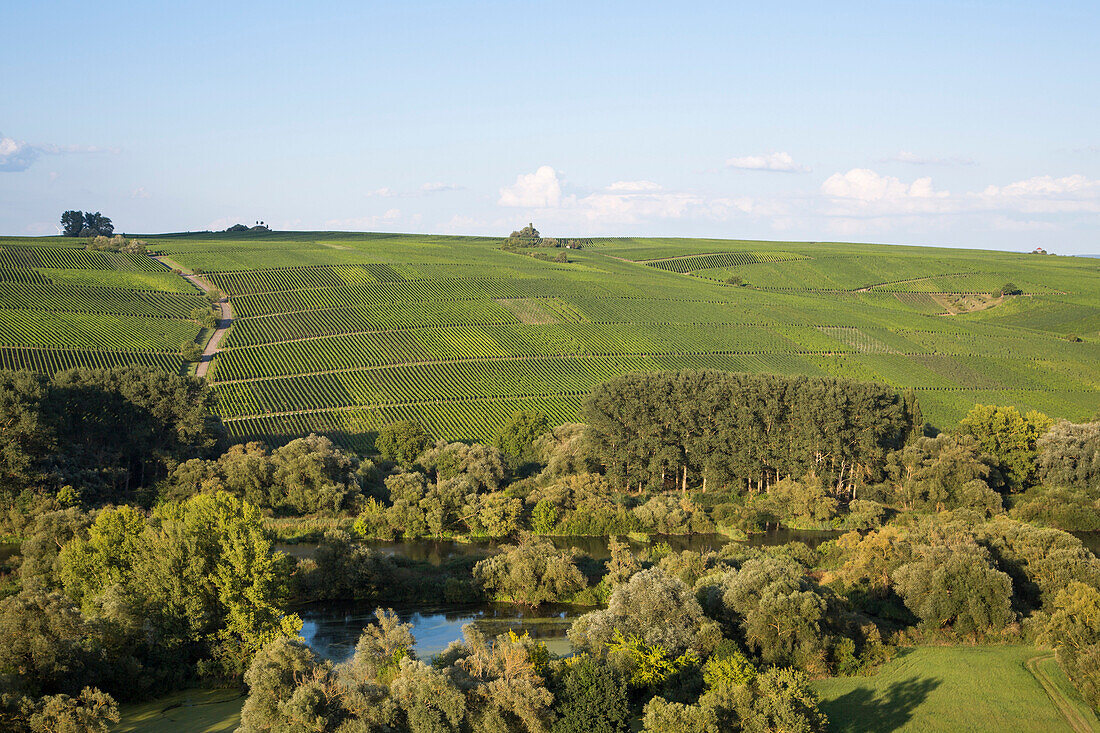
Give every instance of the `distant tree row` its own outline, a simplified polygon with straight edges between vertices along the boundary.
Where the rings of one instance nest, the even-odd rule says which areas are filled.
[[[885,466],[886,454],[920,435],[924,424],[915,397],[882,385],[830,378],[793,377],[691,370],[674,372],[626,374],[595,388],[582,409],[592,453],[616,486],[659,489],[669,484],[686,490],[689,485],[718,486],[739,483],[750,491],[763,492],[784,477],[813,474],[843,490],[878,478]]]
[[[110,218],[104,216],[99,212],[84,212],[77,210],[64,211],[61,217],[61,223],[63,227],[63,236],[74,237],[94,237],[98,236],[111,237],[114,232],[114,226]]]

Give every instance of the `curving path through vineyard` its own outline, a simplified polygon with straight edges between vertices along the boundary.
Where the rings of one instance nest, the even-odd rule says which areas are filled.
[[[216,323],[214,332],[207,342],[200,360],[196,367],[196,376],[205,378],[208,372],[214,357],[218,352],[218,345],[224,337],[234,318],[232,307],[227,297],[223,294],[222,298],[218,301],[220,316]],[[204,292],[209,292],[217,288],[194,274],[185,272],[179,264],[163,256],[156,255],[153,257],[170,269],[180,270],[182,276]]]

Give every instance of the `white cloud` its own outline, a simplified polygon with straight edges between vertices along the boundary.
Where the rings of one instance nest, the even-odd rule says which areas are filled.
[[[620,181],[614,182],[608,186],[607,191],[635,192],[652,191],[660,190],[662,187],[658,184],[654,182],[646,180],[640,180],[636,181]]]
[[[999,208],[1006,208],[1028,213],[1073,213],[1077,212],[1100,213],[1100,180],[1094,180],[1078,174],[1059,178],[1045,175],[1014,182],[1002,187],[990,185],[977,197],[988,205]]]
[[[438,193],[443,192],[457,191],[462,189],[462,187],[456,184],[451,184],[439,182],[429,182],[423,184],[420,188],[420,192],[424,194]]]
[[[133,199],[147,199],[151,196],[144,187],[139,187],[133,190],[130,197]]]
[[[827,196],[842,199],[850,199],[866,203],[885,201],[903,201],[909,199],[947,198],[950,194],[946,191],[934,191],[930,177],[918,178],[908,185],[896,177],[880,175],[870,169],[856,168],[842,174],[838,173],[832,175],[821,184],[821,192]]]
[[[513,186],[500,188],[498,204],[502,206],[533,208],[550,208],[557,207],[562,201],[561,183],[554,168],[546,165],[540,167],[532,174],[519,174]]]
[[[30,167],[40,155],[40,149],[10,137],[0,136],[0,171],[11,172],[23,171]]]
[[[917,165],[975,165],[974,159],[959,157],[946,157],[948,158],[925,156],[921,156],[911,152],[902,150],[896,155],[886,159],[882,162],[896,162],[907,163]]]
[[[33,145],[21,140],[17,140],[11,137],[0,135],[0,171],[7,172],[19,172],[27,170],[41,155],[48,154],[57,155],[75,153],[100,153],[104,152],[115,153],[119,152],[117,148],[103,148],[94,146],[60,145],[47,144],[43,145]]]
[[[729,158],[726,162],[726,167],[747,170],[755,170],[779,172],[809,172],[809,168],[795,163],[791,155],[785,152],[773,152],[768,154]]]
[[[403,191],[396,190],[389,187],[383,187],[369,191],[364,195],[369,198],[407,198],[431,195],[437,193],[461,190],[461,186],[455,184],[451,184],[436,182],[425,183],[415,190]]]
[[[739,197],[689,190],[668,190],[649,180],[617,181],[596,192],[571,192],[552,167],[542,166],[537,172],[518,176],[515,185],[501,189],[500,204],[507,207],[526,207],[546,231],[622,232],[626,228],[641,230],[665,222],[736,222],[738,227],[765,225],[776,231],[797,232],[799,236],[814,237],[816,232],[850,238],[875,234],[912,240],[930,232],[948,236],[962,226],[968,231],[1007,232],[1035,232],[1058,231],[1069,225],[1094,225],[1079,216],[1100,213],[1100,182],[1081,175],[1062,177],[1041,176],[975,191],[954,193],[937,187],[930,176],[908,179],[882,174],[868,168],[855,168],[828,176],[816,190]],[[470,222],[454,220],[449,228],[465,228]],[[1076,221],[1065,218],[1077,214]]]

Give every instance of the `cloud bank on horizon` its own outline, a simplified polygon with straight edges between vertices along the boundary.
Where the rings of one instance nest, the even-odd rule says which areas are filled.
[[[1025,3],[983,7],[796,3],[787,9],[713,4],[617,7],[566,2],[548,8],[506,0],[503,4],[284,6],[263,11],[199,0],[189,12],[106,0],[96,12],[131,43],[125,56],[90,44],[55,53],[58,38],[81,30],[79,19],[28,3],[11,18],[20,29],[0,49],[6,79],[0,150],[0,234],[53,234],[59,212],[70,208],[102,210],[127,232],[198,230],[263,219],[276,228],[405,231],[495,235],[533,220],[543,231],[564,236],[636,235],[790,239],[845,239],[1079,253],[1100,253],[1100,97],[1093,92],[1098,61],[1077,55],[1100,20],[1096,3],[1066,1],[1055,14]],[[500,41],[521,25],[555,41],[552,53],[519,54]],[[96,102],[53,93],[70,82],[73,68],[111,83],[84,89]],[[946,32],[980,25],[984,34]]]

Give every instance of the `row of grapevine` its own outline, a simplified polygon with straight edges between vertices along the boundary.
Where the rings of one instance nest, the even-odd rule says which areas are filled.
[[[205,300],[197,292],[193,295],[155,291],[141,291],[110,288],[88,287],[54,284],[0,283],[0,301],[6,308],[35,309],[47,308],[54,311],[92,312],[174,318],[188,318],[192,309],[205,306]]]
[[[522,410],[538,410],[548,415],[552,424],[562,424],[576,421],[583,395],[551,395],[506,399],[478,399],[458,402],[393,405],[373,410],[358,409],[321,411],[308,413],[226,420],[226,427],[233,441],[261,440],[274,446],[312,432],[327,435],[339,444],[366,451],[373,443],[373,434],[380,426],[401,420],[417,420],[433,435],[455,440],[491,440],[515,411]]]
[[[199,331],[199,326],[193,322],[182,320],[103,314],[67,313],[13,309],[0,311],[0,346],[14,346],[51,347],[102,350],[148,350],[159,351],[178,350],[181,343],[193,340]]]
[[[391,364],[526,356],[639,354],[724,351],[755,352],[798,352],[799,346],[769,329],[752,326],[730,326],[719,329],[686,328],[680,324],[580,324],[501,325],[475,326],[352,334],[228,350],[219,355],[215,369],[218,380],[232,380],[358,368]]]
[[[643,262],[648,266],[663,270],[682,274],[701,269],[721,267],[735,267],[764,262],[780,262],[801,259],[805,259],[805,255],[778,251],[776,252],[730,252],[684,256],[657,260],[651,260]]]
[[[369,284],[355,286],[274,292],[233,297],[234,310],[241,317],[249,317],[258,315],[361,306],[398,301],[403,302],[529,297],[554,294],[553,282],[543,279],[506,279],[472,277]]]
[[[0,246],[0,267],[16,268],[27,267],[34,267],[64,269],[87,269],[153,271],[163,270],[163,266],[151,257],[143,254],[84,250],[65,248],[25,247]]]
[[[52,281],[35,269],[25,268],[0,268],[0,283],[48,284]]]
[[[296,376],[276,379],[219,384],[217,390],[220,414],[231,416],[263,414],[267,412],[309,410],[335,406],[372,405],[433,400],[457,400],[491,396],[508,396],[572,392],[589,389],[617,375],[631,371],[653,371],[661,368],[654,360],[643,357],[516,359],[405,365],[358,371]]]
[[[299,290],[326,287],[339,287],[366,283],[385,282],[398,282],[404,280],[389,264],[367,263],[359,265],[326,265],[289,267],[249,270],[208,272],[207,276],[214,284],[227,293],[238,295],[290,290]]]
[[[517,323],[516,316],[493,300],[460,300],[452,301],[386,302],[369,307],[330,309],[237,319],[224,344],[226,348],[272,343],[302,338],[363,331],[405,329],[433,326],[449,326],[465,324]]]
[[[884,343],[857,328],[847,327],[819,327],[819,330],[841,343],[853,349],[859,353],[875,354],[892,353],[892,349]]]
[[[183,363],[179,353],[85,350],[47,349],[0,347],[0,369],[19,370],[27,370],[50,374],[77,367],[94,368],[106,368],[120,366],[141,366],[168,372],[177,373],[181,371]]]
[[[391,366],[372,369],[217,384],[219,414],[234,417],[348,406],[375,406],[405,402],[466,400],[491,396],[502,397],[550,393],[560,394],[585,391],[624,372],[707,368],[737,371],[807,374],[821,373],[813,365],[796,355],[780,354],[668,354],[652,356],[564,357],[489,360]]]

